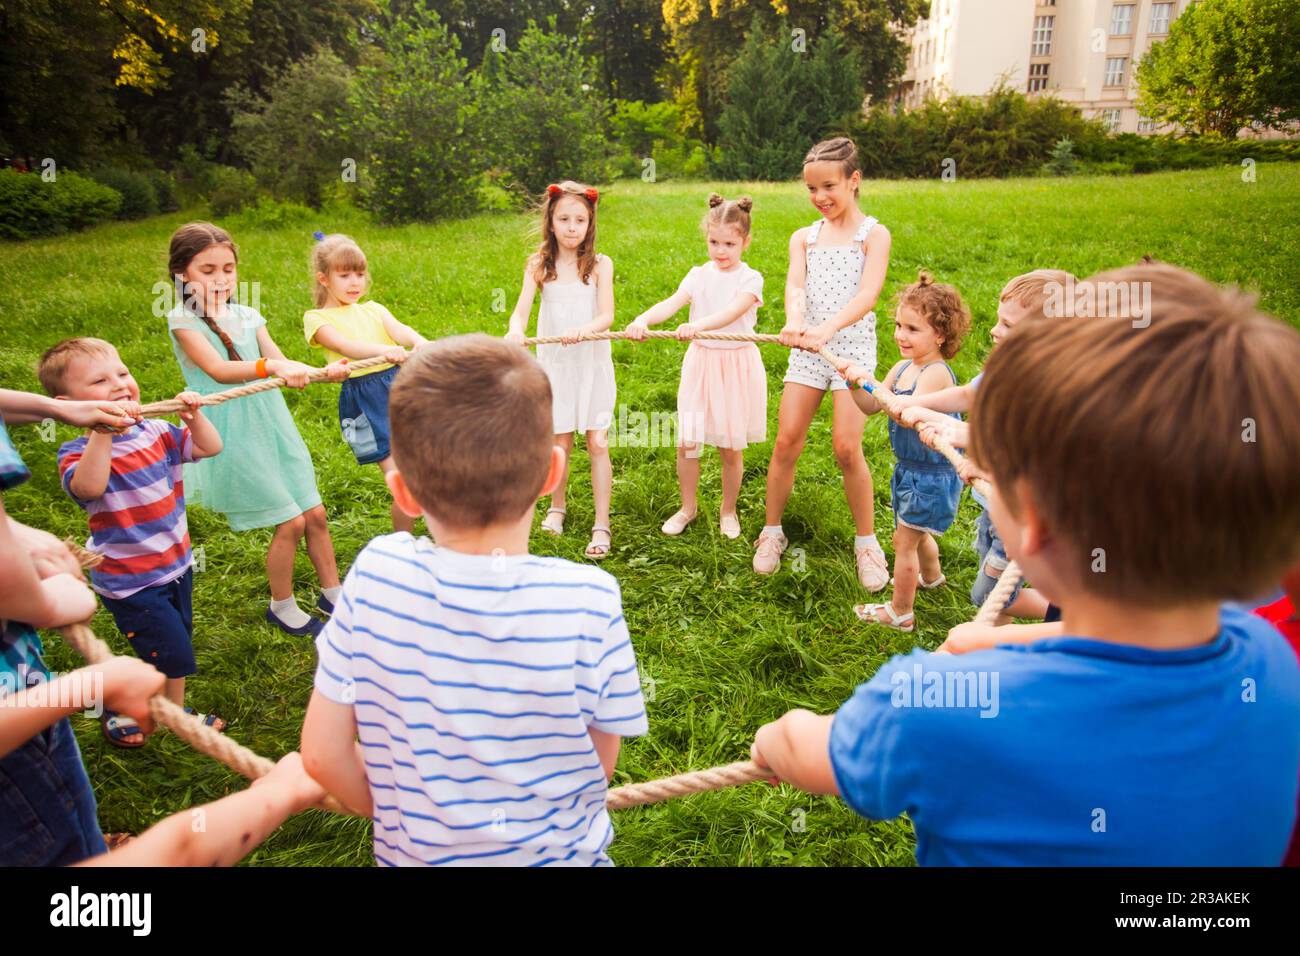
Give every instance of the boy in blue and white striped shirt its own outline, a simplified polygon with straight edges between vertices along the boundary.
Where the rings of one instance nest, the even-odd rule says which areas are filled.
[[[396,503],[411,516],[424,515],[433,540],[400,532],[375,539],[357,556],[332,618],[319,636],[315,689],[303,728],[302,755],[309,773],[350,809],[373,817],[375,860],[386,865],[606,865],[613,832],[604,801],[622,739],[649,729],[617,580],[596,568],[527,553],[533,505],[556,486],[564,469],[564,452],[552,443],[549,379],[528,352],[485,335],[466,335],[424,346],[405,363],[391,390],[392,452],[396,469],[386,476]]]

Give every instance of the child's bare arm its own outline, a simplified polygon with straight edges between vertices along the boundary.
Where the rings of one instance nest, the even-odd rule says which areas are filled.
[[[390,311],[380,305],[383,315],[383,325],[389,337],[402,346],[409,349],[415,349],[427,343],[427,340],[414,329],[394,317]]]
[[[0,500],[0,580],[6,585],[0,591],[0,619],[25,622],[35,628],[54,628],[89,619],[97,607],[94,593],[86,586],[78,567],[75,571],[51,562],[37,563],[31,550],[22,538],[22,530],[36,531],[9,519]]]
[[[615,771],[621,746],[621,736],[597,730],[589,727],[588,732],[599,758],[607,780],[611,780]]]
[[[711,315],[705,316],[684,326],[691,329],[695,332],[712,331],[725,327],[738,319],[758,303],[757,297],[751,292],[742,292],[735,297],[725,308]]]
[[[971,621],[953,627],[938,651],[958,654],[991,648],[1004,644],[1022,644],[1044,639],[1063,636],[1064,632],[1061,622],[1045,622],[1033,624],[1011,624],[1000,626],[984,625]]]
[[[533,271],[534,262],[530,260],[525,267],[520,293],[515,307],[510,317],[506,337],[508,341],[516,341],[520,343],[525,338],[536,293],[537,286]]]
[[[91,432],[81,458],[77,463],[68,486],[71,493],[81,500],[88,501],[96,500],[104,494],[111,472],[113,435],[108,433]]]
[[[792,235],[789,244],[789,262],[784,295],[785,325],[779,334],[781,344],[792,347],[797,345],[804,329],[804,313],[806,298],[806,252],[804,246],[807,227],[796,230]]]
[[[628,328],[631,332],[633,324],[645,327],[659,324],[667,320],[689,304],[690,298],[689,294],[679,288],[672,295],[650,307],[635,318]]]
[[[196,392],[185,391],[176,395],[176,400],[186,403],[188,410],[179,413],[180,418],[190,430],[193,458],[197,460],[213,456],[220,453],[224,447],[222,438],[214,425],[201,411],[201,396]]]
[[[313,336],[314,342],[349,359],[358,360],[381,357],[394,364],[401,364],[407,357],[407,351],[399,345],[387,345],[363,342],[346,336],[332,325],[326,324],[317,329]]]
[[[50,419],[83,428],[102,426],[113,428],[123,428],[133,424],[135,420],[120,403],[108,401],[81,401],[61,399],[6,389],[0,389],[0,414],[8,425],[32,423]]]
[[[612,261],[606,256],[600,256],[597,261],[595,272],[596,280],[598,285],[596,315],[588,329],[590,333],[598,333],[607,331],[612,327],[615,314],[615,306],[613,286],[613,270]]]
[[[942,413],[968,412],[973,404],[975,392],[968,384],[948,387],[922,394],[901,397],[900,401],[904,407],[918,407]]]
[[[775,777],[808,792],[818,794],[839,794],[829,753],[829,743],[834,716],[814,714],[806,710],[796,709],[759,729],[751,749],[751,759],[757,764],[771,769]]]
[[[356,740],[357,730],[353,706],[334,702],[315,690],[310,700],[302,732],[302,757],[307,773],[354,813],[363,816],[372,816],[372,802],[360,746]]]
[[[175,814],[153,827],[121,849],[81,862],[79,866],[231,866],[246,856],[290,816],[315,804],[324,798],[324,790],[304,771],[300,755],[294,752],[281,759],[271,773],[255,782],[249,788],[199,808]],[[195,826],[200,814],[203,826]]]

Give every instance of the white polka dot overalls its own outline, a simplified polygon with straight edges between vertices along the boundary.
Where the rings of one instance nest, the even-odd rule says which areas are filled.
[[[806,235],[805,326],[811,329],[834,317],[859,290],[866,257],[862,247],[867,235],[879,220],[869,215],[860,225],[849,245],[818,248],[816,244],[824,219],[813,224]],[[836,333],[826,345],[829,350],[874,373],[877,364],[876,317],[873,310],[860,320]],[[805,350],[791,349],[784,382],[793,382],[824,390],[839,390],[847,387],[844,381],[826,360]]]

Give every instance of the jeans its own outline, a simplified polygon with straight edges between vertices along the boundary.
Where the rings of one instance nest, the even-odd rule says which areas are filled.
[[[55,866],[71,864],[105,852],[107,848],[98,825],[96,804],[71,725],[65,718],[33,737],[17,749],[0,759],[0,866]]]

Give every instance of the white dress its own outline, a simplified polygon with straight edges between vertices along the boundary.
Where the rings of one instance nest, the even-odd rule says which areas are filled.
[[[567,345],[538,345],[537,356],[550,381],[552,392],[553,432],[557,434],[608,429],[612,421],[616,397],[616,391],[611,346],[608,340]],[[556,336],[594,321],[597,307],[597,277],[594,269],[587,283],[550,281],[542,285],[537,334],[541,337]]]

